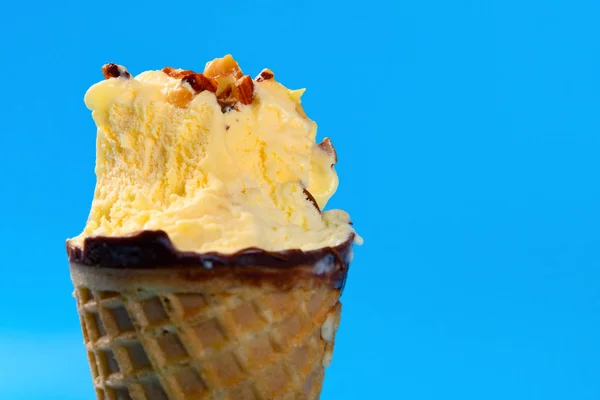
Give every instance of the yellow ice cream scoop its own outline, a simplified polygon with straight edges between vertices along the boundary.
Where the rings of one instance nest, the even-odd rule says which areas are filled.
[[[124,67],[113,64],[103,66],[105,80],[94,85],[86,92],[85,101],[97,126],[96,187],[90,214],[83,233],[70,241],[81,246],[85,238],[93,236],[121,236],[145,230],[161,230],[167,233],[176,248],[183,251],[232,253],[250,247],[273,251],[292,249],[310,250],[342,243],[354,233],[348,214],[340,210],[321,211],[337,188],[338,180],[334,167],[337,157],[329,139],[316,143],[316,124],[307,117],[301,105],[302,90],[290,90],[276,82],[271,70],[264,70],[254,79],[244,74],[230,55],[208,62],[203,73],[166,67],[162,70],[143,72],[134,78]]]

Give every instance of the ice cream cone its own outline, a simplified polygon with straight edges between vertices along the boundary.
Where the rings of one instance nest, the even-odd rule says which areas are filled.
[[[133,76],[125,67],[110,62],[101,68],[105,79],[86,91],[85,102],[97,126],[96,187],[88,219],[81,234],[67,241],[71,274],[97,399],[107,400],[170,400],[319,399],[325,368],[330,362],[341,309],[339,299],[348,271],[353,243],[361,243],[345,210],[323,210],[339,184],[335,166],[338,156],[329,138],[317,143],[317,126],[305,113],[300,102],[303,90],[291,90],[276,81],[271,70],[263,70],[255,79],[243,74],[237,62],[229,55],[209,62],[202,73],[169,67]]]
[[[302,264],[297,257],[291,267],[250,265],[240,256],[241,267],[234,264],[235,256],[227,259],[227,264],[206,269],[206,260],[193,265],[145,266],[135,262],[126,268],[105,267],[85,264],[91,257],[71,255],[71,273],[87,352],[97,398],[114,400],[205,399],[319,399],[324,376],[324,369],[330,364],[335,333],[339,324],[341,308],[339,300],[347,269],[348,249],[341,253],[338,248],[335,254],[344,258],[323,255],[320,260],[307,256],[308,264]]]

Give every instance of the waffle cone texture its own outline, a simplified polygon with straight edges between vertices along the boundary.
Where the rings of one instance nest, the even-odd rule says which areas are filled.
[[[286,269],[285,273],[267,268],[251,267],[208,269],[199,266],[115,268],[93,266],[71,261],[70,267],[83,334],[97,400],[234,400],[319,399],[325,370],[331,361],[335,333],[340,320],[341,306],[339,300],[342,284],[332,284],[321,264],[297,265]],[[252,269],[252,278],[236,272]]]

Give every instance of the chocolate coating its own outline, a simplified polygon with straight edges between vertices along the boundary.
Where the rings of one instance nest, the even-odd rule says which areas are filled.
[[[116,237],[98,236],[85,238],[82,249],[67,241],[67,254],[70,262],[101,268],[134,269],[145,269],[193,267],[207,271],[211,271],[211,275],[236,271],[255,280],[275,278],[279,273],[271,273],[277,271],[288,278],[295,272],[293,267],[310,266],[323,262],[333,266],[325,275],[316,271],[310,274],[331,281],[334,287],[343,288],[348,270],[354,235],[338,246],[306,251],[295,249],[273,252],[255,248],[247,248],[231,254],[225,254],[214,252],[200,253],[177,250],[165,231],[157,230],[155,231],[144,231],[127,236]],[[305,274],[307,268],[303,268],[301,273]],[[268,274],[263,271],[270,270]]]
[[[319,212],[320,214],[321,212],[321,210],[315,198],[314,197],[308,190],[304,189],[303,191],[307,198]]]

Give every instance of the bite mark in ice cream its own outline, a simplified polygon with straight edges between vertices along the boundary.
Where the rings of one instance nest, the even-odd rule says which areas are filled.
[[[293,249],[310,250],[341,244],[354,233],[347,213],[340,210],[321,211],[337,188],[338,180],[334,167],[337,157],[329,138],[316,144],[316,124],[305,116],[300,99],[303,92],[290,90],[275,81],[272,71],[264,70],[253,80],[243,73],[231,55],[208,63],[203,73],[166,67],[162,70],[145,72],[133,78],[124,67],[110,63],[102,69],[106,79],[88,89],[85,100],[97,125],[96,189],[89,218],[82,234],[70,241],[81,246],[87,236],[122,236],[146,230],[163,230],[176,247],[183,251],[232,253],[250,247],[273,251]]]

